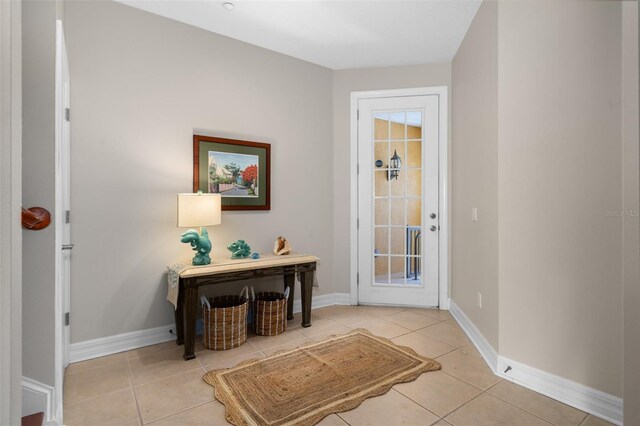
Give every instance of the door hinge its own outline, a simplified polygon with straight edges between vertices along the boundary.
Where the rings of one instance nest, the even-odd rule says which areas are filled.
[[[65,314],[65,319],[64,317],[65,325],[65,326],[69,326],[70,324],[70,313],[68,312],[66,313]]]
[[[70,108],[65,108],[65,119],[66,121],[70,121]]]
[[[65,213],[65,223],[68,224],[70,223],[70,210],[66,210]]]

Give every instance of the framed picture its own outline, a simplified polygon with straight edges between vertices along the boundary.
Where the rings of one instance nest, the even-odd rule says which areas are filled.
[[[222,197],[222,210],[270,210],[270,144],[198,135],[193,135],[194,161],[193,192],[200,190],[204,193],[220,193]]]

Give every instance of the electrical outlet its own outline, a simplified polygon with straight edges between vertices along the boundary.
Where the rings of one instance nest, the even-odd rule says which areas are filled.
[[[471,213],[473,223],[478,221],[478,208],[476,207],[472,207],[472,211]]]
[[[477,303],[479,308],[482,309],[482,295],[481,293],[477,293]]]

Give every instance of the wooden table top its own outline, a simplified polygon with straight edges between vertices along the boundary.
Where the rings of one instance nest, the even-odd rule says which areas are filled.
[[[319,261],[318,257],[308,254],[292,253],[287,255],[278,255],[269,254],[263,255],[258,259],[244,258],[246,259],[213,259],[210,265],[196,266],[188,266],[179,273],[180,278],[189,278],[206,275],[213,275],[223,273],[234,272],[264,268],[310,263]]]

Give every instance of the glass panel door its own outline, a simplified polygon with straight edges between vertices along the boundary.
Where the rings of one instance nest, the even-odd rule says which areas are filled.
[[[423,306],[437,306],[438,302],[438,147],[438,97],[434,95],[359,100],[358,143],[358,214],[359,219],[358,242],[359,303]]]
[[[409,111],[377,112],[373,114],[374,139],[373,144],[374,157],[371,166],[375,177],[374,212],[374,262],[374,285],[421,285],[422,197],[421,171],[422,167],[422,127],[423,115],[422,111]]]

